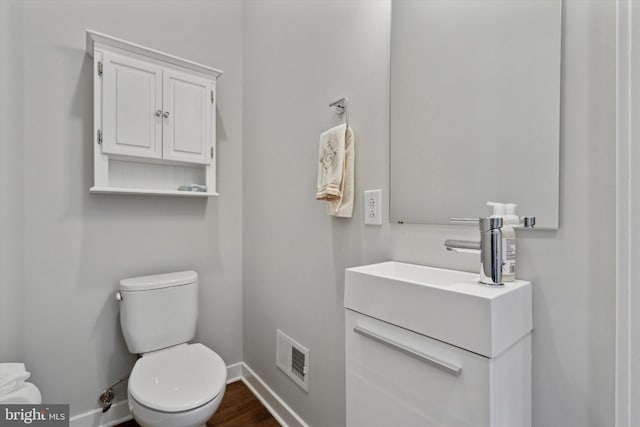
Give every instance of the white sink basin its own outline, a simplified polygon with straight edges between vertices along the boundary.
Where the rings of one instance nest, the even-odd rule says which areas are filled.
[[[531,283],[520,280],[505,283],[501,288],[478,284],[478,275],[469,273],[390,261],[381,263],[346,269],[344,307],[488,357],[497,356],[532,330],[532,306]]]

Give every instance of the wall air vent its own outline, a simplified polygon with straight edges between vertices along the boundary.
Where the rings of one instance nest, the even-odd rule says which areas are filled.
[[[277,332],[277,350],[276,361],[278,368],[284,372],[288,376],[298,385],[306,391],[308,391],[309,359],[309,350],[298,343],[278,329]]]

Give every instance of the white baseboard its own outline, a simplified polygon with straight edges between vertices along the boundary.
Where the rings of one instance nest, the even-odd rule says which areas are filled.
[[[133,418],[130,413],[127,399],[114,403],[112,406],[107,412],[103,413],[101,409],[97,409],[76,415],[70,418],[70,427],[111,427],[120,424]]]
[[[256,396],[265,407],[283,427],[308,427],[308,425],[251,369],[243,362],[238,363],[227,366],[227,384],[238,381],[243,381],[247,386]],[[109,411],[103,413],[101,409],[96,409],[71,417],[70,422],[70,427],[112,427],[129,420],[133,418],[129,411],[127,399],[114,403]]]
[[[243,369],[244,364],[243,362],[239,362],[234,364],[227,366],[227,384],[241,380],[243,376],[244,368]]]
[[[265,407],[283,427],[308,427],[304,420],[300,417],[251,369],[242,361],[243,374],[241,379],[256,396]]]

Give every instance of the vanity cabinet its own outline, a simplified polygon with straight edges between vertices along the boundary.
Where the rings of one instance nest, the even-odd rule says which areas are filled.
[[[530,333],[497,358],[489,358],[350,310],[346,310],[346,361],[347,427],[417,426],[432,427],[530,427],[531,412],[526,403],[530,401],[530,376],[525,367],[530,366],[531,340]]]
[[[477,274],[390,261],[345,269],[345,284],[346,423],[348,427],[419,426],[424,427],[531,427],[531,365],[532,297],[530,282],[518,280],[494,287],[479,284]]]
[[[87,30],[87,50],[94,60],[94,185],[90,191],[100,193],[154,194],[188,196],[206,196],[217,195],[215,181],[216,115],[216,79],[223,73],[219,70],[115,38]],[[188,184],[206,185],[207,192],[178,191],[179,187]]]

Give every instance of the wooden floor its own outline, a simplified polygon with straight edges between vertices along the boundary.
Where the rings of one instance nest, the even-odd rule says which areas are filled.
[[[227,385],[224,397],[220,406],[214,415],[207,423],[207,427],[279,427],[280,425],[241,380]],[[131,420],[119,425],[119,427],[138,427],[139,425],[133,420]]]

